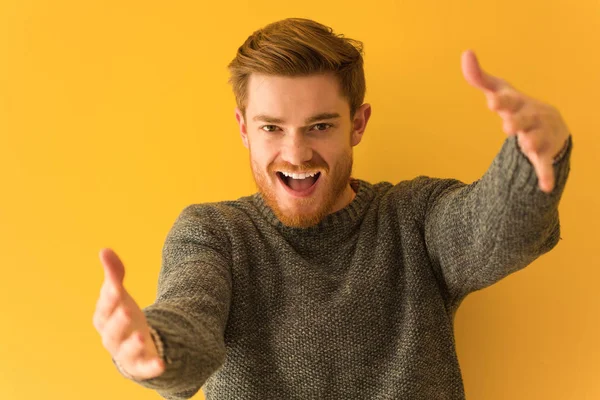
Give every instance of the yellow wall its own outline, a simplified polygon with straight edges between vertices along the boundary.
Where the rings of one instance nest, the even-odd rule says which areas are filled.
[[[254,192],[246,150],[239,139],[226,66],[248,34],[272,21],[291,16],[310,17],[365,43],[367,97],[374,111],[363,141],[355,150],[355,175],[370,181],[398,181],[422,174],[473,181],[482,175],[505,139],[498,116],[487,109],[483,94],[467,84],[460,71],[460,53],[467,48],[475,49],[483,67],[527,93],[559,107],[574,135],[571,175],[560,208],[562,239],[556,248],[523,270],[466,299],[456,318],[457,347],[468,399],[599,399],[600,395],[599,296],[595,293],[600,279],[598,248],[599,229],[600,71],[600,4],[597,0],[399,1],[358,2],[313,0],[290,3],[278,1],[225,2],[51,1],[1,0],[0,7],[0,232],[2,276],[0,280],[0,399],[158,399],[159,395],[119,377],[91,322],[103,275],[97,252],[103,247],[113,247],[127,265],[126,286],[142,307],[153,302],[163,240],[176,216],[187,204],[236,198]]]

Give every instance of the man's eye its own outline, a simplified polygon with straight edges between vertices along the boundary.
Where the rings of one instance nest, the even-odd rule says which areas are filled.
[[[330,127],[332,127],[332,125],[327,123],[320,123],[315,125],[314,126],[314,127],[318,127],[320,126],[324,128],[322,129],[317,129],[315,130],[322,131],[323,131]]]
[[[266,131],[267,132],[274,132],[274,129],[264,129],[267,128],[277,128],[277,126],[273,125],[266,125],[262,127],[261,128],[261,129]]]

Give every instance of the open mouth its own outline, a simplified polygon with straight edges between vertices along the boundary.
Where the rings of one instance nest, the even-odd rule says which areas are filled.
[[[286,190],[290,193],[296,196],[305,196],[310,194],[314,189],[321,175],[321,172],[316,173],[313,177],[306,177],[302,179],[295,179],[292,177],[284,175],[283,173],[278,171],[276,174]]]

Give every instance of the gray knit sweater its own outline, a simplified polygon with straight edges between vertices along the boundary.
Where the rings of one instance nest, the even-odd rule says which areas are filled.
[[[157,378],[134,382],[154,390],[167,399],[189,399],[202,388],[208,400],[333,399],[464,399],[464,388],[456,352],[453,325],[454,316],[465,295],[488,286],[531,263],[558,243],[560,234],[558,204],[569,173],[572,138],[564,155],[554,165],[557,183],[550,195],[539,190],[535,171],[527,158],[518,148],[515,137],[508,137],[483,177],[469,185],[456,180],[421,176],[394,184],[352,180],[357,195],[349,205],[310,228],[293,228],[282,225],[258,193],[232,201],[188,205],[180,214],[165,240],[156,301],[144,309],[148,322],[160,334],[167,370]]]

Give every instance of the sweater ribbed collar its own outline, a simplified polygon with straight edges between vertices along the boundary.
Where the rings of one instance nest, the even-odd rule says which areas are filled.
[[[253,202],[260,212],[266,219],[270,223],[275,226],[283,233],[287,233],[295,235],[306,235],[321,234],[335,231],[348,229],[360,223],[368,206],[374,197],[375,192],[372,184],[361,179],[351,178],[350,183],[355,190],[356,194],[353,200],[342,209],[330,214],[325,217],[316,225],[306,228],[291,227],[283,224],[276,216],[273,211],[265,202],[263,197],[260,192],[256,192],[252,197]]]

